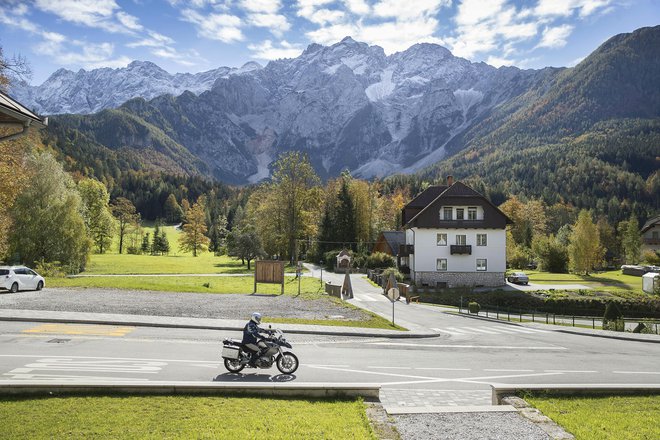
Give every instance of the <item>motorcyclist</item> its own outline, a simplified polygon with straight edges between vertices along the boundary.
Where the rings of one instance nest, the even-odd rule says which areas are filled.
[[[260,328],[259,325],[261,322],[261,314],[257,312],[253,312],[251,318],[245,326],[243,330],[243,338],[242,342],[246,348],[252,352],[251,355],[250,364],[254,365],[254,364],[261,354],[263,350],[267,348],[267,346],[263,339],[262,334],[271,334],[269,330]]]

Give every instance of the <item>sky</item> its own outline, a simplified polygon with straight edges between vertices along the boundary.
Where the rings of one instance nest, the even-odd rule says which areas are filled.
[[[0,43],[6,56],[20,55],[28,61],[32,70],[31,84],[38,85],[59,68],[88,70],[103,67],[120,68],[135,60],[149,60],[170,72],[200,72],[223,66],[238,67],[251,60],[264,65],[272,59],[297,57],[311,42],[330,46],[347,36],[372,45],[381,46],[388,55],[422,42],[436,43],[450,49],[453,54],[476,62],[483,61],[495,66],[511,65],[523,68],[540,68],[548,66],[573,66],[613,35],[660,24],[660,0],[211,0],[0,0]]]

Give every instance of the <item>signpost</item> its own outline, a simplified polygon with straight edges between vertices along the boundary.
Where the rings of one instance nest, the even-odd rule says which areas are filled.
[[[394,276],[395,275],[391,273],[386,286],[387,290],[387,295],[392,303],[392,325],[395,326],[394,319],[394,303],[400,298],[400,293],[398,288],[398,284]]]
[[[254,292],[255,294],[257,290],[257,283],[264,283],[281,284],[281,294],[284,294],[284,261],[257,260],[255,263]]]
[[[296,271],[296,276],[298,279],[298,295],[300,295],[301,291],[301,287],[302,267],[302,262],[300,261],[298,261]]]

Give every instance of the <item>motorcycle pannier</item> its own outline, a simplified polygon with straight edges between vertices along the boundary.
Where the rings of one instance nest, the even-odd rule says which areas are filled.
[[[239,348],[235,347],[227,346],[223,346],[222,352],[222,356],[223,358],[234,359],[238,359],[239,357]]]

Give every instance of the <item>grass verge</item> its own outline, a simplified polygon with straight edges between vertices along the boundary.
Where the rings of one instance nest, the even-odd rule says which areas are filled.
[[[252,293],[254,289],[254,279],[252,275],[244,276],[211,277],[197,276],[107,276],[72,278],[48,278],[46,284],[50,287],[78,287],[111,288],[135,290],[148,290],[172,292],[210,293],[225,294],[240,293],[245,294]],[[323,296],[323,286],[319,280],[311,277],[301,277],[301,297],[305,299],[315,299]],[[294,277],[285,277],[285,295],[298,296],[298,280]],[[282,286],[273,284],[258,284],[257,293],[262,294],[280,294]]]
[[[577,440],[589,440],[660,439],[660,395],[651,396],[607,396],[589,397],[525,396],[525,400],[534,406],[574,435]]]
[[[212,397],[172,396],[128,397],[99,396],[93,397],[9,398],[0,399],[0,437],[15,440],[26,439],[79,438],[110,439],[177,439],[186,438],[205,439],[228,438],[307,439],[376,439],[367,419],[364,405],[361,401],[272,399],[245,397]]]

